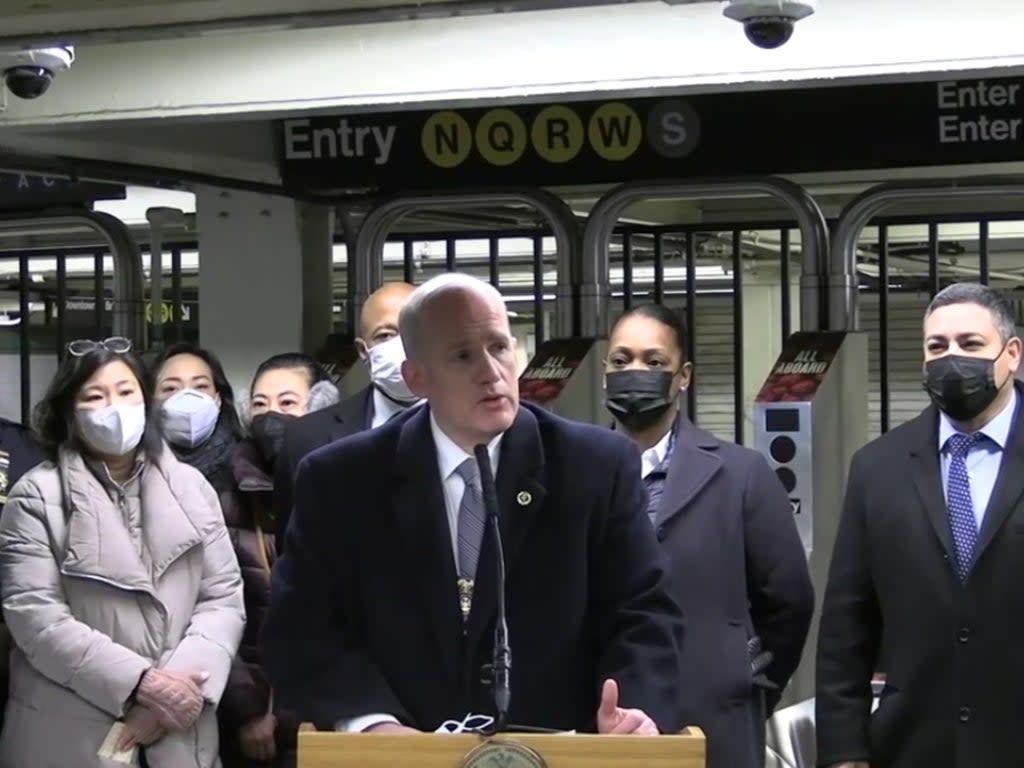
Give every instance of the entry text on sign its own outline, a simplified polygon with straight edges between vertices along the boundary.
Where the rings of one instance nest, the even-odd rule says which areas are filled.
[[[286,159],[353,158],[372,158],[376,165],[386,165],[390,158],[396,133],[396,125],[351,125],[346,118],[341,118],[336,127],[324,127],[312,128],[309,119],[290,120],[285,123],[285,155]]]

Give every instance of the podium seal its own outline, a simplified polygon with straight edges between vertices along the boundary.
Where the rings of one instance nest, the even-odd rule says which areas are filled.
[[[461,764],[460,768],[547,768],[545,761],[537,752],[522,744],[511,741],[487,741],[471,750],[466,756]]]

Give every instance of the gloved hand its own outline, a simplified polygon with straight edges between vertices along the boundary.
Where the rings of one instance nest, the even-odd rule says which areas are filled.
[[[201,714],[204,704],[203,694],[200,687],[209,677],[209,673],[192,671],[188,672],[168,671],[151,667],[142,677],[136,696],[137,702],[153,712],[163,727],[169,730],[181,731],[190,727]]]
[[[162,738],[166,733],[166,729],[161,725],[159,719],[153,711],[142,705],[135,705],[129,710],[124,719],[124,729],[115,748],[121,750],[127,749],[137,744],[147,746]]]

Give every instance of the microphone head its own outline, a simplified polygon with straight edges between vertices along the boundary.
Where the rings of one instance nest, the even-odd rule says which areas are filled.
[[[479,444],[474,447],[474,454],[478,468],[484,505],[488,517],[497,518],[500,512],[494,476],[487,446],[483,444]]]

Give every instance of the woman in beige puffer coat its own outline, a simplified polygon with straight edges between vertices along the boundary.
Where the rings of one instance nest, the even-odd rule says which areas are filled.
[[[162,442],[141,367],[123,338],[74,343],[37,411],[37,430],[54,458],[26,474],[11,491],[0,519],[0,586],[4,617],[13,639],[10,692],[0,746],[2,768],[113,768],[124,764],[152,768],[214,768],[219,767],[216,710],[245,622],[240,572],[215,493],[198,471],[178,461]],[[107,756],[112,748],[124,750],[122,762]]]

